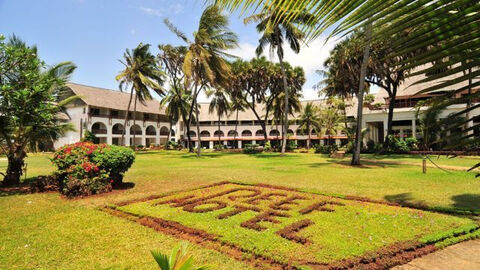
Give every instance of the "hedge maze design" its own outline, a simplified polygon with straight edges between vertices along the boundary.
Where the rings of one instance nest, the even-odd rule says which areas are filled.
[[[338,220],[348,224],[350,220],[345,220],[345,215],[355,218],[362,215],[368,215],[373,207],[378,207],[395,216],[399,209],[410,214],[414,209],[407,209],[368,200],[344,199],[309,193],[287,188],[267,185],[248,185],[224,182],[196,189],[159,196],[151,196],[145,199],[125,202],[107,210],[112,214],[132,220],[161,232],[194,242],[223,252],[239,260],[247,261],[260,268],[273,269],[297,269],[306,266],[316,269],[344,269],[362,267],[368,269],[379,269],[405,262],[436,249],[432,246],[417,242],[394,241],[378,250],[343,259],[328,261],[315,259],[324,246],[317,236],[323,233],[323,226],[332,226],[332,222],[339,214]],[[271,241],[273,247],[257,248],[258,241]],[[238,237],[226,234],[223,225],[230,231],[238,231]],[[425,228],[416,228],[419,233]],[[241,238],[252,238],[248,242]],[[274,245],[280,245],[277,250]]]

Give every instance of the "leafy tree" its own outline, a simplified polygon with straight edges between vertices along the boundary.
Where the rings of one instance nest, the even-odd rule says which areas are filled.
[[[315,105],[311,102],[308,102],[304,108],[298,119],[299,123],[299,128],[300,130],[308,132],[307,148],[308,150],[310,149],[311,139],[311,133],[313,128],[318,132],[320,132],[322,127],[322,120],[320,116],[320,111],[319,107]]]
[[[221,118],[222,116],[226,116],[230,110],[230,105],[227,96],[225,92],[222,88],[217,88],[206,92],[207,93],[207,97],[212,98],[209,105],[209,113],[211,113],[216,112],[218,116],[218,134],[219,144],[221,140],[221,128],[220,130],[221,122]]]
[[[300,44],[304,37],[304,33],[296,26],[299,25],[306,24],[313,18],[308,14],[290,10],[284,11],[271,9],[270,11],[265,10],[258,14],[247,17],[244,21],[245,23],[258,22],[256,26],[257,31],[262,34],[259,40],[259,44],[256,50],[257,57],[258,56],[262,55],[265,46],[270,45],[270,54],[276,53],[279,61],[282,75],[283,85],[284,108],[283,111],[284,115],[282,137],[282,154],[285,154],[287,137],[289,106],[289,89],[287,81],[287,77],[283,63],[284,51],[283,47],[285,39],[289,44],[290,48],[296,53],[299,53],[301,45]],[[284,16],[295,16],[294,20],[288,22],[279,20]]]
[[[133,127],[136,123],[136,108],[137,100],[144,104],[146,100],[151,100],[152,98],[150,91],[151,90],[155,91],[158,95],[163,96],[164,92],[163,84],[164,82],[164,74],[158,67],[155,60],[155,56],[149,52],[150,45],[140,43],[136,48],[131,51],[128,48],[124,54],[124,59],[119,61],[126,67],[116,76],[116,80],[119,81],[119,87],[122,92],[126,88],[130,87],[130,97],[125,118],[122,136],[122,142],[125,143],[124,138],[130,111],[130,107],[134,92],[135,92],[134,108],[133,113]],[[133,145],[135,145],[135,132],[133,135]]]
[[[5,43],[4,36],[0,36],[0,149],[7,156],[8,166],[3,181],[3,185],[19,185],[24,164],[24,160],[27,155],[26,148],[29,144],[34,144],[39,141],[48,138],[53,141],[61,136],[66,132],[74,129],[71,125],[62,121],[62,116],[66,105],[78,97],[72,97],[61,100],[65,95],[66,84],[76,67],[70,62],[65,62],[49,67],[38,58],[36,46],[30,47],[15,36]]]
[[[328,145],[333,145],[332,136],[337,135],[340,130],[343,130],[342,124],[343,122],[343,118],[340,112],[340,110],[336,103],[329,100],[326,107],[321,109],[320,112],[321,121],[322,133],[328,136]]]
[[[189,118],[191,119],[195,110],[196,116],[197,135],[198,141],[197,156],[200,156],[201,147],[200,130],[199,123],[197,98],[199,93],[209,87],[212,88],[221,87],[225,88],[228,86],[230,74],[230,66],[224,58],[234,57],[225,51],[237,47],[237,37],[235,33],[231,32],[228,26],[228,17],[222,14],[220,9],[216,6],[209,6],[203,12],[200,19],[198,29],[193,35],[193,41],[189,40],[184,33],[179,30],[167,20],[164,21],[167,27],[188,45],[188,50],[185,56],[183,67],[183,71],[188,82],[191,82],[193,88],[192,93],[192,102],[190,107]]]

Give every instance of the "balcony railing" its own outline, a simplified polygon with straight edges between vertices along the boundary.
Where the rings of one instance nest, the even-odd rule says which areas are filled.
[[[156,132],[154,131],[148,131],[147,130],[146,135],[152,136],[156,136]]]
[[[123,130],[118,130],[114,129],[113,131],[112,129],[112,134],[116,134],[119,135],[123,134]]]

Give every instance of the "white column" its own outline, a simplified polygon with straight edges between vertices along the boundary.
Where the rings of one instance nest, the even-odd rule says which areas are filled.
[[[242,142],[240,139],[238,142],[238,148],[241,149],[242,147]]]
[[[125,126],[124,129],[125,127],[125,144],[126,146],[130,146],[131,145],[130,142],[130,130],[129,126]]]
[[[156,129],[156,131],[155,144],[159,145],[160,143],[160,128]]]
[[[324,146],[322,145],[326,144],[324,143],[324,139],[320,139],[319,141],[320,145]]]
[[[196,142],[195,140],[195,148],[198,148],[199,143],[198,139]]]
[[[383,126],[384,136],[383,140],[385,141],[387,136],[388,126],[388,121],[386,118],[383,122]]]
[[[335,139],[335,143],[338,147],[339,146],[341,145],[341,140],[339,139]]]
[[[209,141],[209,149],[213,149],[214,147],[214,142],[213,141]]]
[[[400,129],[400,137],[403,141],[404,136],[403,138],[404,134],[404,130],[402,129]]]
[[[417,138],[416,125],[416,119],[413,119],[412,122],[412,136],[413,138]]]
[[[254,139],[252,142],[252,145],[255,145],[256,143],[256,141]]]
[[[142,130],[141,141],[141,145],[146,146],[146,128],[141,128]]]
[[[112,126],[110,125],[108,126],[107,127],[107,144],[110,145],[112,144]]]

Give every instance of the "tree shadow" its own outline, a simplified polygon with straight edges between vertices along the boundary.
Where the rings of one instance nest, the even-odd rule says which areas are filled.
[[[337,159],[329,158],[331,159],[327,159],[327,162],[347,167],[354,168],[372,169],[379,168],[393,167],[397,167],[401,166],[401,164],[389,162],[373,162],[369,161],[361,160],[361,165],[358,165],[352,166],[349,159],[345,159],[345,158],[341,159]]]
[[[451,197],[451,199],[454,203],[453,202],[452,206],[459,209],[466,209],[470,210],[479,211],[480,209],[480,194],[471,194],[466,194],[456,195]]]
[[[131,182],[122,182],[122,183],[114,185],[113,188],[115,190],[124,190],[131,189],[135,187],[135,183]]]
[[[304,164],[307,165],[312,168],[317,168],[322,167],[330,164],[328,163],[323,163],[317,162],[319,163],[314,163]]]
[[[19,185],[21,186],[5,187],[0,187],[0,197],[4,197],[16,195],[23,195],[30,194],[30,189],[28,185]]]

